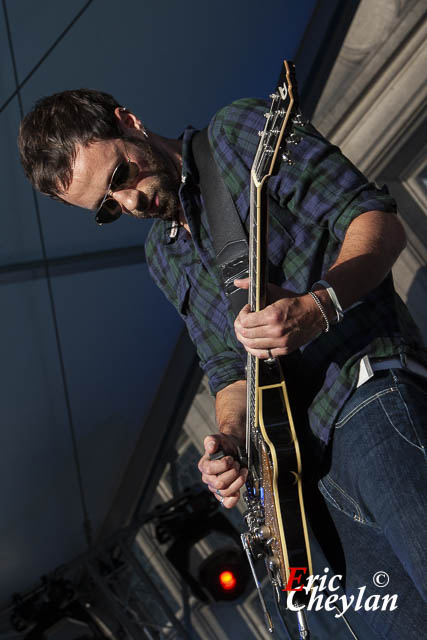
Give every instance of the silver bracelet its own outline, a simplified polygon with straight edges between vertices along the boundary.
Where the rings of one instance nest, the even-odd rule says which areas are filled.
[[[325,321],[326,325],[324,332],[328,332],[330,327],[330,324],[328,319],[324,308],[320,300],[317,295],[313,292],[309,290],[308,294],[312,297],[319,309]]]
[[[337,296],[333,288],[329,283],[324,280],[319,280],[312,285],[311,290],[317,285],[321,285],[327,292],[329,296],[334,307],[335,311],[337,315],[337,323],[343,320],[344,316],[344,313]]]

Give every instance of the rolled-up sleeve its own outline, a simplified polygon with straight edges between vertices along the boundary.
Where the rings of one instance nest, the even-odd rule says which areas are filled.
[[[282,167],[277,176],[273,177],[270,182],[270,191],[283,209],[300,219],[304,224],[327,228],[339,243],[343,241],[347,228],[353,219],[365,212],[373,210],[396,213],[396,204],[385,186],[380,189],[366,178],[338,148],[327,141],[310,124],[303,127],[295,127],[295,131],[301,138],[299,144],[291,149],[293,164]]]
[[[225,351],[215,355],[206,360],[200,360],[200,366],[207,375],[210,389],[213,395],[216,395],[219,391],[235,381],[245,379],[245,368],[242,360],[237,357],[235,352],[231,351]]]
[[[245,378],[246,353],[235,335],[232,315],[220,286],[213,278],[212,274],[205,270],[199,262],[193,261],[191,266],[186,266],[176,259],[173,251],[161,242],[162,235],[160,225],[156,225],[159,229],[153,228],[145,246],[147,263],[151,277],[176,309],[186,325],[190,338],[195,346],[199,359],[199,364],[208,377],[210,389],[213,394],[232,383]]]

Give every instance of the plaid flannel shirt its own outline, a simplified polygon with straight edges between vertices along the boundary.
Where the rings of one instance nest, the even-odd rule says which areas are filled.
[[[269,280],[296,293],[305,293],[328,269],[336,259],[348,226],[356,216],[372,209],[395,213],[395,205],[386,188],[379,189],[365,178],[336,147],[327,142],[310,124],[293,127],[302,140],[292,149],[293,165],[282,163],[277,174],[270,178],[268,185],[270,203]],[[171,222],[154,221],[146,243],[146,256],[151,275],[185,321],[191,338],[197,349],[202,369],[206,372],[213,394],[234,381],[245,378],[246,353],[234,334],[232,313],[222,288],[208,229],[206,214],[198,187],[198,176],[191,151],[191,139],[196,130],[189,128],[183,133],[183,165],[180,198],[191,232],[191,236],[181,227],[175,237],[171,237]],[[412,356],[427,366],[427,356],[417,329],[405,307],[395,292],[390,274],[384,282],[345,314],[344,320],[303,347],[299,368],[311,427],[316,436],[327,444],[336,417],[357,382],[360,358],[366,355],[373,359]],[[221,110],[210,123],[208,133],[214,156],[243,222],[249,223],[249,175],[259,138],[257,132],[263,129],[267,102],[244,98]]]

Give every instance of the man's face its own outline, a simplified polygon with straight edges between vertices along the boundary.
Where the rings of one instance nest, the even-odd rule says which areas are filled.
[[[172,220],[177,218],[180,205],[178,194],[180,183],[180,171],[172,159],[162,147],[156,145],[152,140],[148,140],[137,131],[129,138],[94,142],[86,146],[78,146],[71,184],[62,198],[71,204],[93,210],[97,210],[108,188],[113,172],[120,162],[127,163],[128,159],[137,164],[139,172],[132,183],[126,188],[114,191],[111,195],[122,207],[122,212],[137,218],[160,218],[166,220]]]

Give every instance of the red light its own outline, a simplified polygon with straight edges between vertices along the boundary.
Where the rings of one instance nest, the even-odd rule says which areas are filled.
[[[237,583],[235,576],[231,571],[225,570],[227,571],[222,571],[219,576],[219,580],[222,588],[227,591],[229,591],[235,588]]]

